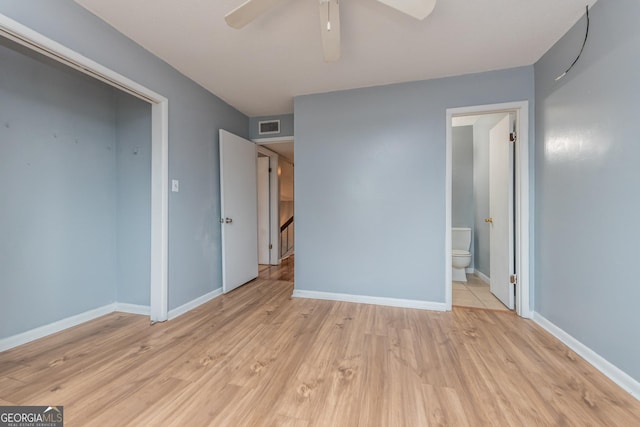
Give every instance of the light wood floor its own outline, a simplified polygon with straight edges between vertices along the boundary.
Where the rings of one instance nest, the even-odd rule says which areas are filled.
[[[292,262],[280,269],[270,268],[261,271],[261,278],[172,321],[150,327],[147,317],[125,314],[113,314],[0,354],[0,404],[64,405],[65,425],[118,426],[416,426],[439,425],[466,426],[554,426],[640,426],[640,403],[531,322],[508,313],[460,308],[444,313],[326,301],[291,299]]]

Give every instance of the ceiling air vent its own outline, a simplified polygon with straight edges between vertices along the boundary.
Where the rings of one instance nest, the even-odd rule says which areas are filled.
[[[258,121],[259,131],[259,135],[276,134],[280,133],[280,120],[271,120],[267,121]]]

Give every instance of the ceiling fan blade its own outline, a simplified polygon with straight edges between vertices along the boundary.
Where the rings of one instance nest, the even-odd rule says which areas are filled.
[[[422,20],[431,14],[436,4],[436,0],[377,0],[380,2],[390,7],[415,18],[419,20]]]
[[[322,39],[323,53],[325,62],[332,62],[337,61],[340,57],[340,20],[338,0],[320,0],[320,6],[321,38]]]
[[[286,0],[247,0],[247,1],[226,15],[225,20],[229,26],[239,29],[245,26],[262,14],[271,8]]]

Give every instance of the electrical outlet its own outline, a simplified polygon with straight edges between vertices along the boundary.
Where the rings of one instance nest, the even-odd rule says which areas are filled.
[[[175,179],[173,180],[172,181],[172,192],[179,192],[179,181]]]

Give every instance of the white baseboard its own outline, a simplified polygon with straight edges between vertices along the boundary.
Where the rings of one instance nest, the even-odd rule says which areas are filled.
[[[202,296],[184,304],[168,312],[168,320],[171,320],[211,300],[221,295],[222,295],[222,288],[219,288]]]
[[[150,307],[148,306],[132,304],[124,303],[115,303],[115,309],[114,311],[132,314],[145,315],[150,315]]]
[[[485,283],[489,285],[490,283],[490,278],[478,270],[476,270],[474,274],[479,278]]]
[[[640,400],[640,383],[636,380],[585,345],[547,319],[536,311],[531,319],[562,342],[574,351],[589,363],[637,399]]]
[[[337,293],[331,293],[315,291],[299,290],[294,290],[292,296],[295,298],[302,298],[328,300],[387,306],[418,309],[440,311],[446,311],[447,307],[445,303],[432,302],[426,301],[402,299],[379,297],[356,295]]]
[[[0,352],[10,349],[81,324],[113,312],[121,312],[142,315],[150,315],[150,307],[148,306],[116,302],[63,319],[10,337],[0,339]],[[209,293],[191,301],[173,310],[169,311],[169,319],[175,318],[200,305],[205,303],[222,294],[222,287]]]
[[[110,304],[81,313],[25,332],[5,338],[0,339],[0,352],[13,348],[44,337],[78,325],[105,315],[115,311],[115,304]]]
[[[465,269],[465,273],[470,274],[474,274],[475,270],[473,267],[468,267]]]

